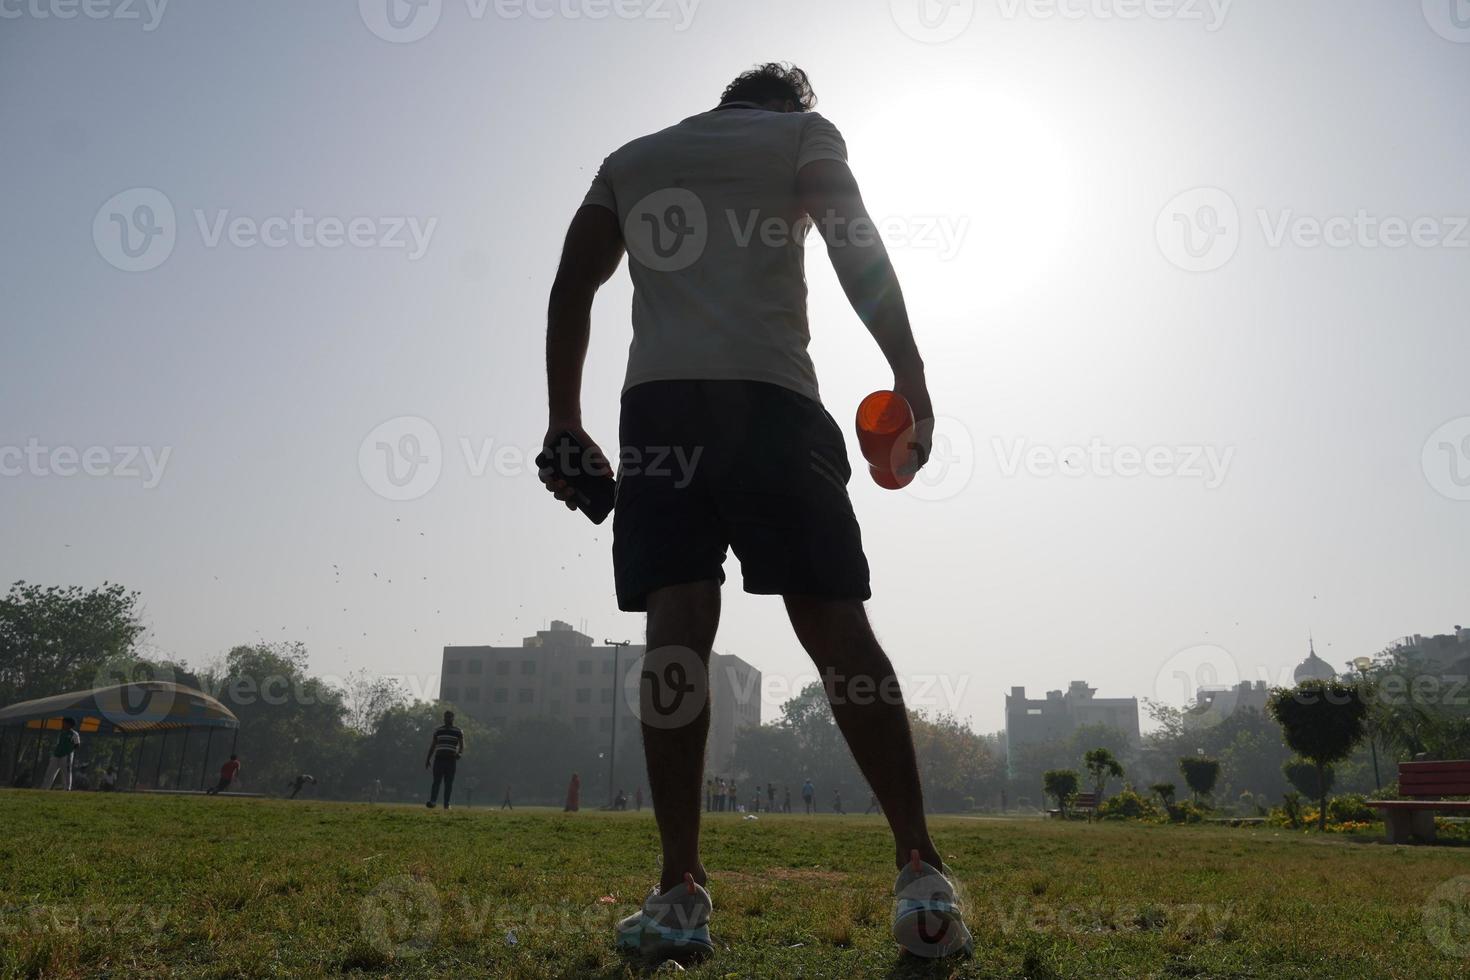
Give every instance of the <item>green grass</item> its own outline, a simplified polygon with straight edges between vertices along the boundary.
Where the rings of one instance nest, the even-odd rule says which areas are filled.
[[[398,806],[0,791],[0,973],[6,976],[299,976],[356,972],[397,976],[624,977],[643,971],[612,948],[612,922],[638,904],[656,875],[657,849],[651,814],[437,811]],[[1437,887],[1470,872],[1470,848],[1407,848],[1273,830],[941,818],[935,821],[940,847],[965,884],[977,956],[936,966],[900,957],[887,935],[892,875],[887,832],[878,818],[716,815],[706,822],[706,862],[712,876],[716,957],[688,973],[702,977],[1450,977],[1470,972],[1470,897],[1456,907],[1431,901]]]

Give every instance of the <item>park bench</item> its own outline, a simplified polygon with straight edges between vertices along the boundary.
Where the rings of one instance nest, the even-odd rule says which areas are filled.
[[[1069,801],[1067,813],[1090,813],[1096,810],[1098,802],[1097,793],[1088,792],[1075,794]],[[1061,817],[1063,812],[1059,809],[1047,810],[1049,815]]]
[[[1434,812],[1470,812],[1470,801],[1448,801],[1441,798],[1447,796],[1470,796],[1470,761],[1456,761],[1403,762],[1399,764],[1399,793],[1410,799],[1367,801],[1367,806],[1383,811],[1388,843],[1408,843],[1415,839],[1424,843],[1432,843],[1436,836]]]

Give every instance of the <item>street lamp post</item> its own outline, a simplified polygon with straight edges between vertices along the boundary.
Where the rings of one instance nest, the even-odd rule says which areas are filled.
[[[604,644],[614,649],[614,664],[612,684],[612,705],[611,742],[609,756],[609,807],[615,802],[615,773],[617,730],[617,707],[619,696],[620,675],[619,670],[619,656],[622,649],[630,646],[630,641],[613,641],[605,639]]]
[[[1368,731],[1376,786],[1380,791],[1382,787],[1376,748],[1376,734],[1373,728],[1370,711],[1370,718],[1368,726]],[[1373,664],[1370,657],[1362,656],[1354,659],[1353,664],[1362,676],[1364,684],[1364,693],[1366,693],[1368,684],[1368,672]]]

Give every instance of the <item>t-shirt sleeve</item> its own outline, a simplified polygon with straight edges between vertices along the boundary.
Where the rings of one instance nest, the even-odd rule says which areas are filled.
[[[837,128],[824,117],[816,113],[809,113],[804,116],[804,124],[797,159],[797,170],[812,162],[826,159],[847,162],[847,150],[845,141]]]
[[[592,205],[603,207],[617,214],[616,198],[608,174],[609,168],[608,159],[604,160],[595,177],[583,202],[583,206]]]

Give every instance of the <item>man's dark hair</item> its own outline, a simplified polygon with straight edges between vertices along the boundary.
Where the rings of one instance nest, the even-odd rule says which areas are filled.
[[[76,719],[68,716],[62,719],[64,729],[65,728],[75,728],[77,725]]]
[[[772,100],[789,100],[796,104],[798,111],[810,111],[816,106],[817,100],[807,75],[803,70],[789,63],[772,62],[757,66],[739,75],[725,90],[721,98],[721,105],[731,102],[747,102],[762,103]]]
[[[229,760],[237,760],[238,756],[235,754],[231,754],[229,758],[231,759]]]
[[[444,711],[444,724],[451,724],[453,721],[455,716],[453,711]]]

